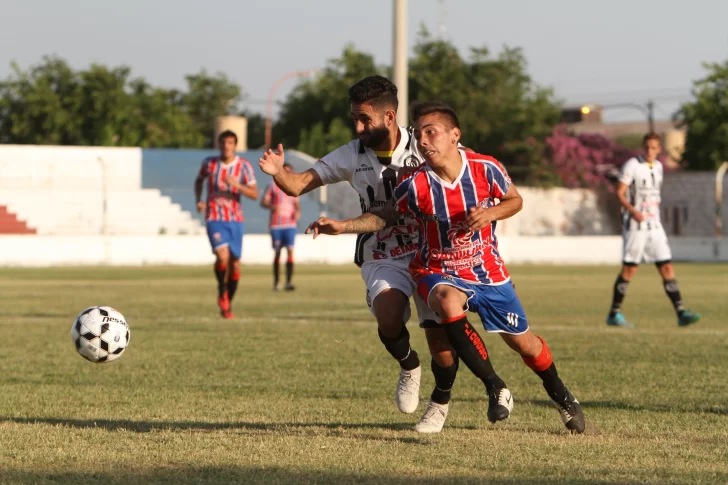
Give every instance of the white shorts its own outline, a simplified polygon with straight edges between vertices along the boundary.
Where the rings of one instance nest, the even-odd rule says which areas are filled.
[[[372,303],[383,290],[396,289],[404,293],[408,299],[412,296],[418,314],[420,327],[424,328],[424,322],[429,319],[439,323],[440,319],[434,311],[430,309],[416,291],[415,285],[408,271],[408,260],[400,262],[389,261],[383,262],[372,261],[364,263],[361,268],[361,275],[366,285],[366,302],[373,315],[373,308]],[[403,320],[405,324],[411,318],[411,310],[409,303],[408,303]]]
[[[663,227],[653,229],[645,230],[633,229],[623,232],[623,262],[628,264],[655,263],[669,261],[671,260],[671,252],[666,234]]]

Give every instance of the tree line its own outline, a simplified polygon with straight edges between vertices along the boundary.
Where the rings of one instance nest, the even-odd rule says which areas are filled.
[[[163,148],[212,148],[215,117],[233,114],[248,116],[248,145],[253,149],[263,145],[265,118],[260,114],[244,109],[246,95],[240,86],[222,73],[210,74],[203,70],[185,77],[186,89],[172,89],[152,85],[142,77],[135,77],[128,66],[110,67],[94,64],[86,69],[74,70],[60,57],[49,56],[25,70],[13,63],[11,75],[0,82],[0,143],[154,147]],[[495,55],[486,47],[472,47],[465,56],[449,41],[434,38],[423,28],[414,47],[414,55],[409,61],[409,91],[411,100],[438,100],[450,103],[460,116],[464,143],[479,152],[491,154],[506,163],[515,180],[533,185],[593,186],[601,181],[605,166],[621,164],[633,152],[597,135],[576,137],[559,125],[562,104],[551,88],[538,85],[529,75],[523,50],[507,47]],[[391,67],[376,64],[373,56],[347,45],[339,58],[329,60],[315,78],[299,82],[282,103],[273,131],[273,140],[319,157],[354,138],[347,100],[347,87],[363,77],[374,74],[391,75]],[[685,156],[687,169],[712,170],[728,158],[728,60],[721,64],[705,64],[706,76],[694,82],[693,100],[682,105],[673,118],[688,128]]]

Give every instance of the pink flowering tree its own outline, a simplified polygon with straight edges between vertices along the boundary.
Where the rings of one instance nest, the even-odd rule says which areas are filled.
[[[589,188],[613,190],[614,185],[610,181],[615,179],[622,164],[632,157],[637,156],[638,152],[618,145],[613,141],[600,134],[585,134],[573,135],[569,134],[565,125],[557,125],[545,141],[544,158],[547,166],[556,173],[564,187],[573,188]]]

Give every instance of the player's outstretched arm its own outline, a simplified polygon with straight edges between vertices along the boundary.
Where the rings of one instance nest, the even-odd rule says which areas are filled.
[[[319,234],[335,235],[356,233],[354,234],[375,232],[386,227],[386,220],[372,213],[365,213],[358,217],[352,219],[341,221],[324,217],[320,218],[309,225],[305,234],[313,233],[314,240]]]
[[[514,184],[511,184],[506,193],[500,200],[498,204],[489,208],[472,208],[469,212],[466,222],[471,230],[478,231],[495,221],[506,219],[511,217],[520,211],[523,205],[523,200]]]
[[[259,166],[264,173],[272,176],[276,185],[288,195],[297,197],[322,186],[323,184],[319,175],[313,168],[301,173],[290,172],[283,169],[284,162],[285,158],[282,144],[279,144],[276,151],[269,149],[264,153],[263,157],[259,159]]]

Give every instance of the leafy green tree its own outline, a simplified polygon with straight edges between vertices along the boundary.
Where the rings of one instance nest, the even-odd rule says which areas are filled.
[[[181,105],[185,112],[192,120],[197,129],[204,137],[204,145],[209,148],[214,146],[214,129],[216,118],[223,115],[234,114],[238,112],[238,105],[243,94],[240,87],[220,72],[213,76],[207,74],[205,70],[201,70],[198,74],[185,76],[188,86],[187,92],[181,96]]]
[[[274,142],[280,142],[287,146],[300,147],[302,142],[305,147],[309,142],[302,138],[312,134],[320,138],[314,143],[320,145],[324,133],[329,133],[332,122],[337,119],[347,127],[349,134],[344,144],[354,138],[353,126],[350,120],[350,109],[348,103],[348,88],[363,77],[385,72],[376,66],[373,56],[358,51],[351,45],[345,47],[340,58],[329,60],[328,65],[314,79],[302,82],[297,85],[282,104],[278,122],[274,128]],[[333,136],[342,137],[340,125],[335,130]],[[319,122],[322,126],[320,130],[314,128]]]
[[[675,116],[676,121],[687,128],[686,144],[683,158],[687,163],[686,168],[690,170],[716,170],[723,162],[728,161],[728,59],[721,64],[717,63],[703,63],[708,72],[707,76],[694,82],[693,95],[695,99],[690,102],[683,104]]]

